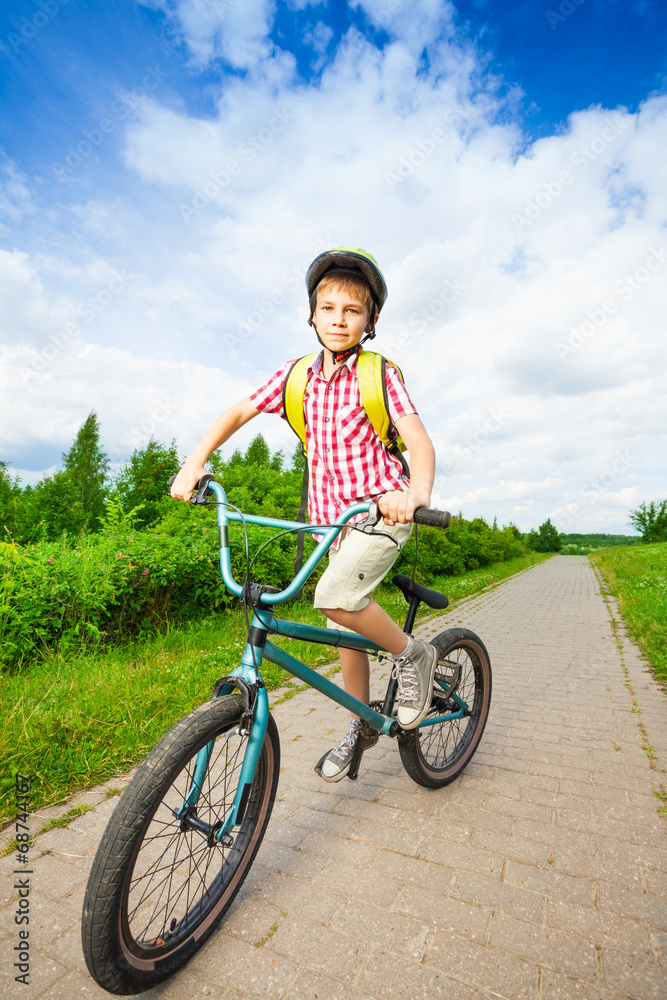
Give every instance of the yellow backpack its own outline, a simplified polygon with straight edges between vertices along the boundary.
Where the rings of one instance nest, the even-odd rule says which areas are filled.
[[[402,452],[407,450],[394,425],[389,414],[386,380],[386,358],[375,352],[360,350],[357,360],[357,375],[362,405],[370,422],[390,454],[398,458],[405,472],[409,475],[409,466]],[[306,455],[306,432],[304,402],[308,369],[317,355],[316,351],[296,361],[287,375],[283,390],[283,403],[286,419],[301,441]],[[397,370],[402,381],[403,375],[395,362],[390,362]]]

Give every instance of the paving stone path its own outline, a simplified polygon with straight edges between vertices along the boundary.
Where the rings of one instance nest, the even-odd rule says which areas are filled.
[[[488,725],[480,748],[464,774],[445,790],[429,791],[416,786],[402,770],[395,742],[384,739],[366,755],[360,781],[326,784],[313,773],[313,764],[346,727],[345,712],[309,689],[275,708],[283,755],[278,798],[259,856],[225,923],[183,972],[143,996],[164,1000],[440,1000],[476,1000],[498,997],[514,1000],[663,1000],[667,995],[667,820],[658,815],[657,791],[667,769],[667,701],[623,630],[613,600],[604,598],[594,572],[583,557],[556,557],[436,616],[418,631],[423,638],[460,623],[479,633],[489,649],[494,672],[494,692]],[[96,807],[69,825],[38,836],[31,858],[31,984],[13,982],[16,895],[10,857],[0,862],[0,993],[4,996],[60,1000],[107,996],[87,976],[79,942],[80,911],[88,869],[105,824],[116,802],[106,791],[120,782],[75,797]],[[378,695],[384,683],[379,665],[372,678]],[[33,822],[54,814],[46,809]]]

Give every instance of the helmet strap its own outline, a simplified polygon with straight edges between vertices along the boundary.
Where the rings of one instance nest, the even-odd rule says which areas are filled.
[[[343,352],[334,352],[324,344],[314,323],[311,315],[308,319],[308,323],[315,331],[318,341],[324,350],[328,351],[331,355],[334,365],[340,364],[361,350],[362,345],[368,340],[373,340],[376,336],[373,317],[370,322],[370,330],[357,344]],[[373,301],[373,311],[372,315],[374,318],[375,312],[375,304]]]

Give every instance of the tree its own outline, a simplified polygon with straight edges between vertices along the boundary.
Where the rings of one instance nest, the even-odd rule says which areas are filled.
[[[113,492],[117,497],[126,513],[142,506],[135,519],[138,525],[145,526],[159,519],[164,510],[165,500],[168,494],[168,481],[171,475],[178,472],[181,464],[174,441],[167,447],[151,438],[145,448],[134,450],[129,461],[113,482]]]
[[[21,493],[21,489],[18,477],[12,478],[8,467],[5,462],[0,461],[0,528],[3,532],[0,536],[0,541],[9,541],[5,527],[12,537],[17,539],[20,532],[19,524],[21,511],[19,501]]]
[[[101,450],[99,422],[95,411],[91,411],[79,430],[69,451],[63,454],[64,473],[73,486],[78,509],[77,525],[71,527],[88,527],[94,530],[98,526],[99,518],[104,514],[105,493],[104,487],[109,465],[108,456]]]
[[[629,521],[642,535],[642,543],[667,542],[667,499],[658,503],[654,501],[642,502],[636,510],[631,511]]]
[[[23,544],[31,539],[40,540],[55,540],[65,531],[75,535],[86,526],[87,517],[82,509],[80,499],[74,480],[63,470],[58,470],[50,476],[46,476],[32,486],[28,485],[23,489],[20,504],[24,527],[18,538]]]
[[[251,442],[246,452],[244,461],[246,465],[253,465],[266,466],[271,464],[271,455],[269,447],[262,434],[258,434]]]
[[[299,475],[303,476],[306,465],[306,461],[302,445],[299,441],[294,451],[291,460],[291,470]]]
[[[556,528],[548,518],[544,523],[540,525],[537,533],[531,532],[528,537],[530,547],[539,552],[556,552],[560,551],[562,544],[562,538]]]

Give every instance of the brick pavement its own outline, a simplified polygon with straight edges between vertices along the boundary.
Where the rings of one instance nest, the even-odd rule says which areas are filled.
[[[164,1000],[204,997],[214,1000],[480,1000],[493,997],[525,1000],[656,1000],[667,997],[667,821],[658,816],[655,794],[667,768],[667,702],[623,630],[613,600],[604,600],[590,564],[582,557],[557,557],[457,605],[420,627],[422,638],[461,623],[479,633],[489,649],[494,672],[494,692],[486,734],[474,759],[458,781],[438,792],[419,788],[403,773],[395,742],[384,739],[366,755],[360,781],[326,784],[314,775],[312,765],[345,728],[345,712],[309,689],[276,707],[283,759],[278,797],[264,843],[248,879],[222,927],[180,975],[143,996]],[[96,806],[68,826],[39,836],[32,855],[31,986],[12,982],[15,898],[9,857],[0,862],[0,990],[3,996],[59,1000],[106,995],[87,976],[79,944],[79,916],[86,878],[101,831],[115,803],[102,787],[74,798]],[[378,666],[372,678],[378,695],[385,681]],[[45,810],[35,821],[59,810]]]

